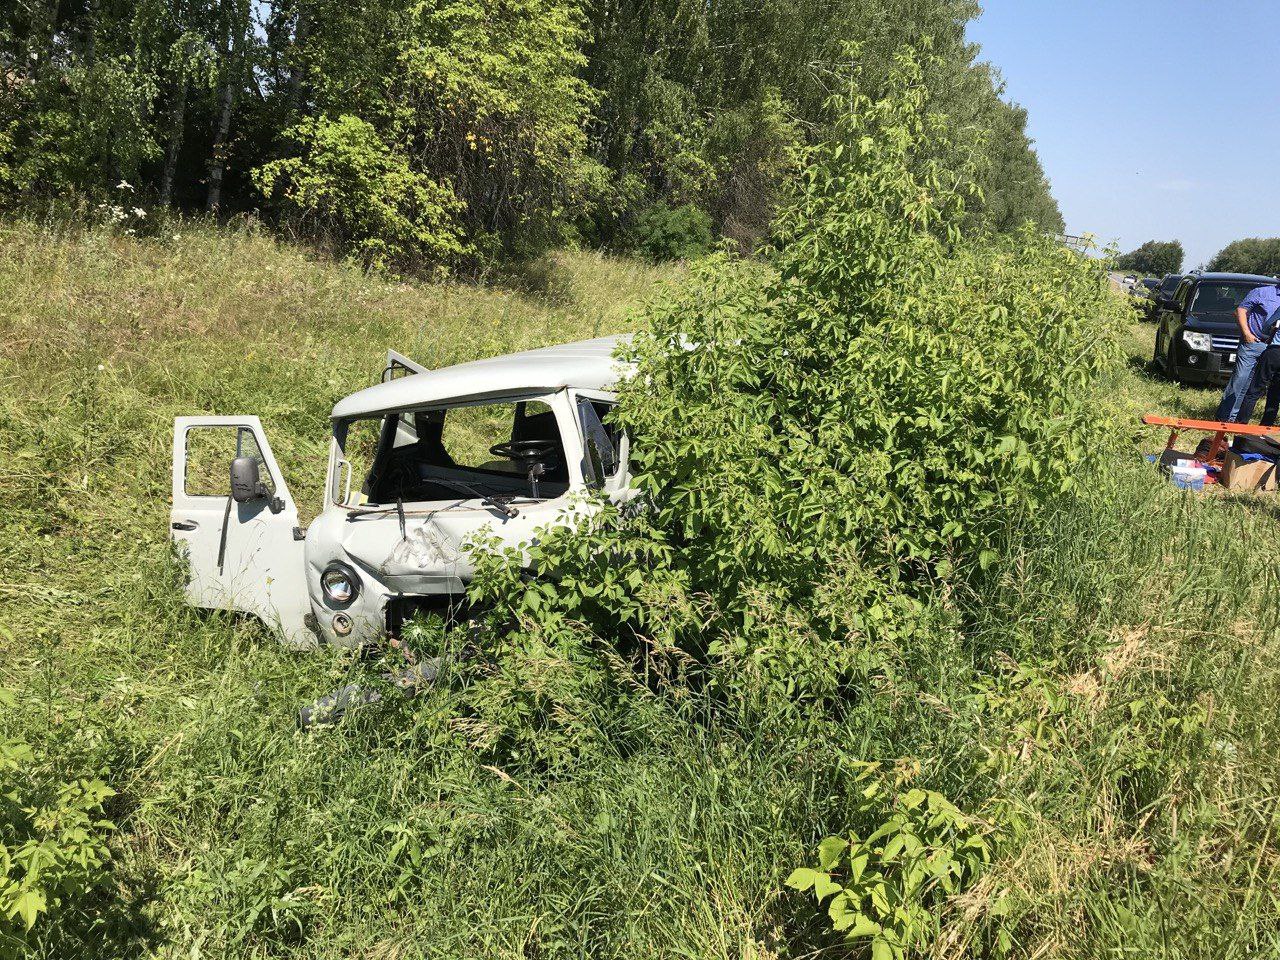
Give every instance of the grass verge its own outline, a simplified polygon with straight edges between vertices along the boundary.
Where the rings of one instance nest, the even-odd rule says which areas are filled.
[[[22,777],[53,783],[98,776],[116,792],[105,804],[112,861],[92,890],[23,940],[31,956],[752,957],[839,955],[802,899],[781,883],[821,837],[849,820],[855,760],[881,760],[903,785],[925,779],[1000,810],[1006,836],[983,883],[952,904],[936,955],[1099,956],[1238,957],[1275,954],[1280,923],[1277,771],[1280,593],[1271,554],[1280,514],[1269,498],[1194,497],[1173,492],[1128,449],[1068,507],[1045,516],[1039,536],[1008,547],[977,596],[952,598],[908,661],[843,719],[842,743],[788,742],[766,723],[739,730],[653,697],[625,716],[599,719],[609,735],[579,763],[516,777],[471,750],[448,686],[410,705],[387,702],[317,736],[294,732],[294,710],[360,669],[344,656],[286,653],[253,624],[191,612],[181,603],[166,540],[171,417],[188,413],[259,412],[295,495],[317,502],[328,410],[336,398],[376,378],[388,345],[431,366],[625,328],[629,310],[667,274],[608,258],[563,254],[514,290],[398,285],[314,260],[262,237],[192,228],[177,238],[141,241],[94,231],[58,235],[11,223],[0,238],[0,493],[0,662],[12,702],[0,707],[0,736],[32,745]],[[1137,412],[1204,412],[1214,392],[1180,390],[1145,373],[1149,327],[1135,327],[1130,367],[1099,414],[1130,423]],[[953,775],[958,757],[979,757],[968,780]],[[1001,665],[983,683],[963,662]],[[1132,428],[1136,447],[1155,448],[1160,439]]]

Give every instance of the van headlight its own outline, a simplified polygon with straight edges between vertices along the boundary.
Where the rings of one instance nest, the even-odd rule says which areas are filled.
[[[1184,330],[1182,336],[1184,341],[1190,349],[1200,351],[1209,351],[1212,347],[1211,334]]]
[[[337,561],[329,564],[321,574],[321,584],[325,597],[332,603],[338,606],[346,606],[355,600],[359,594],[360,582],[356,572],[347,564]]]

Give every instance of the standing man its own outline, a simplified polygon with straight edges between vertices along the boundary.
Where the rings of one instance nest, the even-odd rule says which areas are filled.
[[[1267,401],[1262,422],[1267,425],[1274,424],[1280,403],[1280,378],[1269,378],[1245,409],[1245,399],[1254,383],[1258,364],[1276,332],[1276,323],[1280,318],[1280,284],[1269,284],[1252,290],[1242,299],[1235,313],[1243,336],[1237,351],[1236,365],[1216,412],[1214,419],[1220,422],[1247,422],[1262,391],[1267,391]]]

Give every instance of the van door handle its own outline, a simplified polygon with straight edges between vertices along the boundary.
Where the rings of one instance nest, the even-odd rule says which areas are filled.
[[[185,520],[187,521],[176,521],[171,524],[171,528],[174,530],[183,531],[194,531],[199,527],[196,521]]]

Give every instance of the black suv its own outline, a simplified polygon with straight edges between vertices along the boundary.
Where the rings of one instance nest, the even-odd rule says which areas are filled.
[[[1280,284],[1276,278],[1243,274],[1193,273],[1183,277],[1172,296],[1162,301],[1155,311],[1157,324],[1153,363],[1169,377],[1183,383],[1225,383],[1233,370],[1240,341],[1240,330],[1235,314],[1238,304],[1249,291],[1260,286]]]
[[[1168,307],[1181,282],[1185,276],[1181,274],[1169,274],[1156,281],[1144,281],[1148,286],[1148,298],[1143,306],[1146,315],[1146,319],[1153,322],[1158,320],[1160,310]]]

